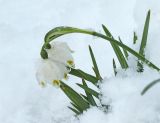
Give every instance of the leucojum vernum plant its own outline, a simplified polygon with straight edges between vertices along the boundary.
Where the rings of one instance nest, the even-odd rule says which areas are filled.
[[[42,86],[46,86],[46,84],[50,84],[59,87],[66,95],[70,99],[71,103],[70,109],[77,115],[79,115],[92,106],[96,106],[101,108],[105,111],[109,111],[109,105],[104,105],[101,101],[101,93],[94,90],[88,86],[88,81],[94,85],[99,89],[99,83],[101,83],[103,79],[99,71],[98,66],[96,62],[96,59],[92,50],[91,46],[89,46],[89,50],[93,65],[92,69],[96,75],[91,75],[87,73],[82,70],[75,68],[74,60],[72,56],[72,51],[67,44],[68,43],[63,42],[53,41],[57,38],[67,34],[74,33],[78,33],[90,35],[100,38],[104,39],[105,42],[109,41],[115,53],[121,67],[121,68],[125,70],[129,68],[128,61],[128,56],[131,54],[137,58],[137,72],[144,72],[143,64],[145,64],[152,69],[157,70],[159,73],[160,68],[147,59],[145,57],[145,49],[147,42],[148,31],[149,27],[150,15],[150,9],[147,14],[146,20],[144,26],[141,42],[140,48],[138,52],[129,47],[123,43],[120,37],[116,38],[112,36],[111,32],[110,32],[104,24],[102,27],[104,34],[94,31],[89,30],[63,26],[55,28],[51,30],[45,35],[44,42],[43,46],[42,46],[40,54],[42,59],[40,64],[37,70],[36,76],[38,81]],[[81,94],[77,92],[72,88],[66,84],[67,80],[69,74],[77,77],[82,80],[81,84],[77,84],[80,88],[84,90],[85,94]],[[150,84],[143,90],[142,94],[144,94],[151,86],[160,81],[160,78]],[[113,58],[113,69],[116,77],[117,71],[118,73],[115,60]],[[138,37],[134,31],[133,40],[133,44],[136,44]]]

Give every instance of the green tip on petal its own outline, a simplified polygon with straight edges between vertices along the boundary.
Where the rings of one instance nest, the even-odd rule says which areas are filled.
[[[74,61],[72,60],[68,60],[67,63],[67,65],[73,68],[75,67]]]
[[[41,87],[46,87],[46,83],[43,81],[42,81],[39,83]]]
[[[58,86],[59,88],[60,84],[60,80],[53,80],[52,83],[53,86]]]

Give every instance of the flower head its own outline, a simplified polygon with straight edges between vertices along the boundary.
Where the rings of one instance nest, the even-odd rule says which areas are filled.
[[[57,62],[64,64],[67,66],[72,67],[74,67],[74,62],[71,52],[72,54],[72,52],[68,45],[66,44],[68,43],[62,42],[52,42],[51,44],[51,48],[46,50],[48,54],[48,59],[50,59]]]
[[[49,59],[45,59],[47,60],[41,60],[38,67],[36,74],[36,77],[38,81],[40,84],[40,85],[44,86],[48,83],[53,85],[56,86],[60,86],[60,79],[61,81],[64,77],[65,78],[69,71],[67,69],[65,65],[61,63],[55,62]]]
[[[41,60],[36,73],[36,77],[38,81],[42,87],[46,86],[47,83],[51,84],[55,86],[60,86],[60,80],[69,78],[68,77],[68,74],[70,70],[70,69],[67,68],[74,67],[74,63],[73,58],[71,52],[72,54],[72,52],[66,43],[62,42],[53,42],[50,44],[45,44],[45,50],[44,47],[42,48],[41,55],[43,59]]]

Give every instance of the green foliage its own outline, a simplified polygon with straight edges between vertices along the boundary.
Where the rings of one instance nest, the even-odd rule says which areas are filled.
[[[126,60],[121,50],[118,45],[115,44],[111,42],[110,43],[117,57],[122,68],[123,69],[129,68],[128,67],[128,65]],[[102,27],[104,31],[106,33],[106,37],[107,36],[111,38],[114,39],[114,38],[108,29],[103,25],[102,26]]]
[[[118,40],[116,40],[110,32],[106,27],[106,26],[102,25],[105,35],[94,31],[84,29],[80,29],[72,27],[65,27],[63,26],[54,28],[47,33],[44,40],[44,43],[41,50],[41,56],[44,60],[48,58],[48,53],[47,55],[46,49],[50,49],[50,42],[59,37],[67,34],[74,33],[79,33],[86,34],[98,37],[103,39],[106,41],[110,42],[111,45],[113,49],[120,64],[122,69],[126,69],[129,67],[127,62],[129,54],[129,53],[136,57],[138,60],[137,66],[138,72],[143,72],[143,65],[144,63],[151,68],[156,69],[154,70],[160,71],[160,68],[147,59],[145,57],[145,49],[147,42],[148,33],[150,18],[150,11],[148,11],[144,27],[143,34],[142,38],[139,52],[136,51],[126,45],[121,41],[120,36]],[[95,76],[89,74],[79,69],[69,68],[70,70],[69,74],[78,77],[82,80],[82,84],[77,84],[80,88],[84,90],[85,94],[86,95],[80,94],[73,89],[62,81],[60,86],[61,90],[65,93],[68,98],[70,99],[72,107],[67,107],[70,109],[77,115],[81,114],[91,106],[98,106],[95,100],[99,100],[100,104],[101,103],[101,99],[100,98],[101,94],[89,87],[88,88],[87,82],[91,82],[93,84],[99,89],[98,86],[98,82],[102,80],[102,76],[100,74],[96,60],[96,59],[93,52],[91,47],[89,45],[89,50],[93,65],[93,69],[95,73]],[[142,95],[146,93],[151,87],[160,81],[160,79],[158,79],[152,82],[143,90]],[[115,76],[117,75],[117,69],[116,64],[114,58],[113,61],[113,68]],[[134,31],[133,43],[136,44],[138,38],[135,32]],[[106,107],[108,107],[108,105],[106,106],[102,104],[101,105],[101,106]],[[121,48],[123,49],[123,53],[122,54]]]
[[[128,60],[128,56],[129,56],[128,52],[124,49],[123,50],[124,54],[127,60]],[[123,45],[123,43],[120,37],[118,37],[121,44],[122,43]]]
[[[138,37],[135,31],[134,33],[133,40],[133,44],[136,44],[138,39]]]
[[[113,58],[113,68],[115,76],[117,75],[117,70],[115,60]]]
[[[93,69],[95,73],[98,80],[102,80],[102,78],[99,71],[96,61],[96,60],[93,53],[91,46],[89,46],[89,50],[92,61],[93,65]]]
[[[69,106],[67,107],[71,110],[77,115],[81,114],[83,112],[80,112],[74,108],[73,108]]]
[[[74,90],[66,84],[65,83],[61,81],[61,86],[60,87],[63,91],[73,103],[74,104],[79,108],[76,110],[79,110],[79,112],[82,112],[89,108],[89,104]]]
[[[81,84],[76,84],[87,92],[91,94],[97,98],[99,98],[99,96],[100,94],[92,89],[86,86]]]
[[[98,100],[99,98],[99,96],[100,94],[87,86],[87,84],[83,78],[82,80],[82,84],[76,84],[84,90],[86,95],[80,94],[79,94],[69,86],[63,82],[61,80],[61,85],[60,87],[61,89],[67,96],[71,101],[71,105],[74,107],[69,107],[71,106],[67,107],[72,110],[76,115],[78,115],[82,113],[86,110],[92,105],[93,106],[97,106],[96,101],[95,101],[93,96],[95,96]]]
[[[148,33],[150,18],[150,10],[149,10],[147,15],[144,27],[143,34],[140,47],[139,52],[139,54],[143,56],[144,58],[145,56],[145,51],[144,53],[147,42]],[[143,72],[143,63],[139,61],[138,60],[137,67],[138,65],[138,70],[136,71],[140,72]]]
[[[85,90],[86,98],[86,99],[91,105],[96,106],[97,106],[96,101],[95,101],[93,96],[91,95],[93,94],[88,91],[86,90],[88,89],[83,89]],[[86,86],[84,87],[88,88],[87,84],[83,78],[82,80],[83,86]]]
[[[80,29],[72,27],[68,27],[62,26],[61,27],[57,27],[49,31],[46,35],[44,39],[45,42],[48,43],[53,40],[57,38],[66,34],[73,33],[82,33],[94,35],[94,32],[92,31]]]
[[[110,41],[109,42],[121,47],[122,48],[124,49],[136,57],[142,62],[146,64],[148,66],[158,71],[160,70],[160,68],[155,65],[150,61],[145,58],[145,57],[134,50],[126,45],[121,43],[120,42],[116,40],[111,37],[109,37],[100,33],[93,31],[81,29],[70,27],[59,27],[55,28],[47,33],[45,37],[45,42],[48,43],[54,39],[56,39],[56,38],[66,34],[75,33],[80,33],[92,35],[106,40],[106,41]]]
[[[145,87],[141,93],[141,95],[143,95],[152,87],[156,84],[160,82],[160,79],[158,79],[153,81]]]
[[[71,72],[70,70],[69,74],[73,75],[82,79],[84,79],[94,84],[95,85],[96,85],[99,79],[96,78],[98,77],[95,77],[87,73],[86,73],[79,69],[75,69],[71,68]]]

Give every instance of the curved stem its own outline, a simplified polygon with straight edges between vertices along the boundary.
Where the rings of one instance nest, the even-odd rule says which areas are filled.
[[[140,54],[135,51],[126,45],[121,43],[118,41],[112,38],[106,36],[100,33],[93,31],[81,29],[69,27],[58,27],[56,28],[55,28],[48,32],[45,37],[45,44],[50,42],[55,39],[61,36],[72,33],[80,33],[87,34],[101,38],[106,40],[110,42],[119,46],[129,52],[133,55],[137,57],[138,59],[142,61],[150,67],[156,69],[158,71],[160,71],[160,68],[155,65]]]

